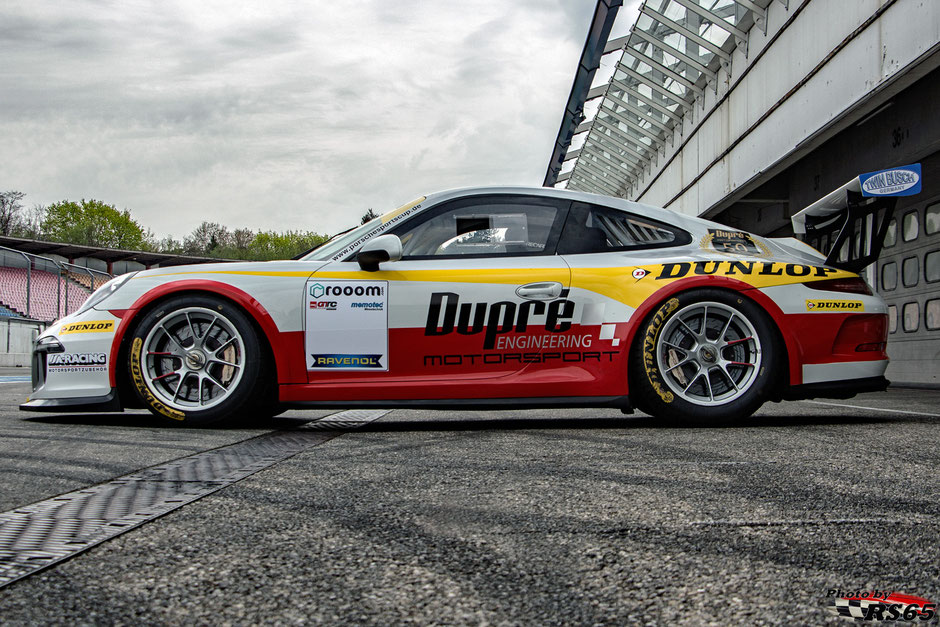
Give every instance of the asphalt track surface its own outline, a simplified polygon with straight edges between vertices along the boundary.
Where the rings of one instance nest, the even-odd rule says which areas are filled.
[[[479,412],[394,411],[360,428],[331,428],[316,446],[60,563],[0,589],[0,624],[295,624],[600,625],[851,624],[828,609],[830,590],[890,590],[940,600],[940,523],[938,499],[940,391],[895,389],[848,400],[770,404],[744,426],[711,429],[665,427],[644,415],[624,416],[614,410],[558,410]],[[310,429],[331,412],[288,412],[273,424],[211,429],[176,429],[139,412],[110,415],[26,414],[15,409],[28,393],[28,383],[9,379],[23,370],[0,372],[0,513],[162,463],[281,430]]]

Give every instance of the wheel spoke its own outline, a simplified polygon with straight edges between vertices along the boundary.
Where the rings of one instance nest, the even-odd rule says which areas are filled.
[[[160,325],[159,329],[163,331],[167,336],[181,351],[185,353],[185,349],[180,342],[164,325]]]
[[[689,390],[695,383],[701,375],[700,373],[696,373],[696,374],[691,380],[687,387],[683,390],[683,394],[687,394]]]
[[[205,372],[205,379],[208,380],[215,385],[223,390],[227,390],[226,386],[209,372]]]
[[[670,367],[664,371],[664,372],[668,373],[674,369],[691,362],[693,362],[692,358],[688,357],[687,358],[680,362]]]
[[[193,338],[193,347],[196,347],[197,343],[197,339],[199,339],[189,313],[190,312],[185,312],[185,316]]]
[[[664,340],[662,343],[665,345],[681,351],[685,354],[689,354],[689,350],[688,350],[670,342]]]
[[[714,402],[714,396],[712,388],[710,381],[710,369],[706,369],[703,374],[706,384],[710,401]]]
[[[176,388],[173,395],[173,402],[176,402],[179,396],[182,387],[188,374],[188,373],[182,375],[179,380]]]
[[[236,341],[237,338],[233,336],[228,340],[221,344],[218,348],[213,351],[211,351],[211,355],[215,356],[220,352]]]
[[[725,347],[732,346],[746,341],[753,340],[753,336],[748,337],[743,338],[735,340],[725,343]]]
[[[717,340],[719,343],[723,343],[726,335],[731,323],[735,316],[736,315],[732,313],[729,317],[719,336]]]
[[[678,321],[680,325],[684,327],[688,332],[688,334],[697,339],[699,335],[695,333],[683,320],[679,319]]]
[[[719,369],[722,372],[736,392],[740,390],[739,389],[734,380],[729,373],[724,365],[721,365]]]
[[[700,331],[701,336],[707,339],[706,332],[707,312],[708,308],[706,304],[703,308],[703,313],[701,325],[701,333]]]
[[[242,368],[239,364],[226,361],[219,359],[210,359],[208,363],[220,364],[226,366],[237,368]]]

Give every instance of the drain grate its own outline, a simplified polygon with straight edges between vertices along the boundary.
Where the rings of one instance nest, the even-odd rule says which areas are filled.
[[[200,453],[126,475],[105,483],[59,496],[0,514],[0,588],[234,483],[270,466],[377,419],[386,414],[389,410],[351,410],[338,413],[295,430],[274,432],[217,449]]]

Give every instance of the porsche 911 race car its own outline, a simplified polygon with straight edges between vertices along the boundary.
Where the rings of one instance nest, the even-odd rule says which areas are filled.
[[[614,407],[628,412],[634,407],[661,417],[701,422],[748,416],[766,401],[821,396],[842,397],[885,388],[887,309],[852,267],[874,247],[857,245],[842,263],[795,239],[768,239],[674,212],[619,199],[564,190],[501,187],[468,189],[428,195],[338,236],[296,260],[161,268],[120,275],[94,293],[79,310],[53,324],[37,339],[33,359],[33,390],[24,411],[113,411],[142,406],[167,419],[203,425],[241,414],[272,414],[289,407],[420,407],[431,408]],[[818,207],[801,215],[799,226],[822,232],[847,209]],[[840,246],[855,233],[845,227],[830,242]]]

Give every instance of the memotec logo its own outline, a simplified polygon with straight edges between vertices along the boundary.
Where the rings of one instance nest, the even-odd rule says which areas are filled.
[[[384,296],[384,287],[378,286],[365,286],[359,285],[353,286],[349,285],[345,286],[325,286],[319,283],[316,283],[310,286],[310,295],[314,298],[319,298],[323,296]]]
[[[860,176],[862,192],[863,196],[903,196],[917,194],[921,189],[921,168],[919,163],[899,168],[864,174]]]

